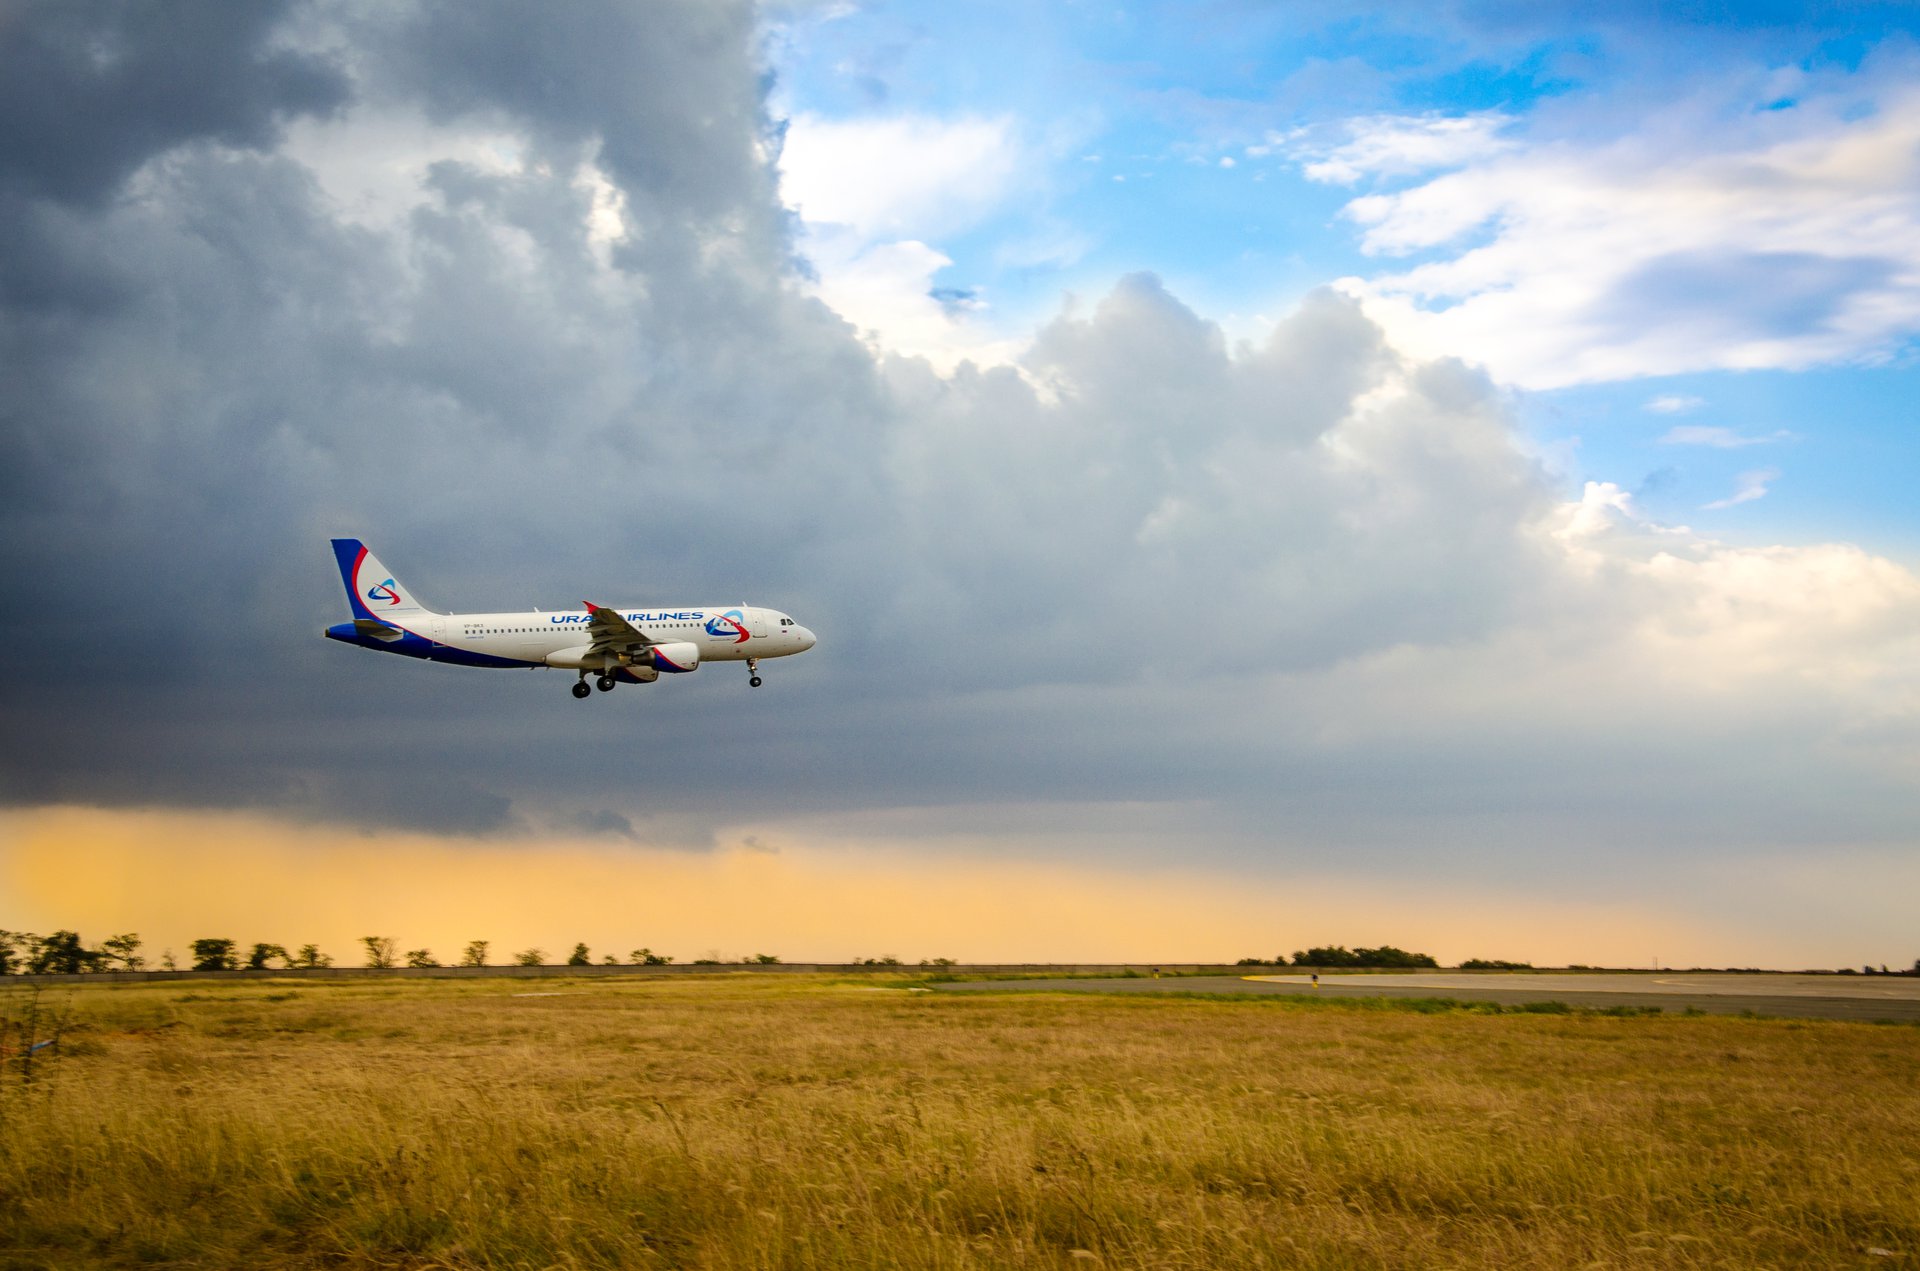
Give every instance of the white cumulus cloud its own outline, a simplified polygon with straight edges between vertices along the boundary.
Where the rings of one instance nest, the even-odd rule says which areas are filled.
[[[950,119],[916,115],[834,120],[802,113],[789,121],[780,160],[782,198],[809,223],[847,225],[870,237],[893,236],[931,237],[965,228],[999,204],[1021,166],[1022,154],[1010,119],[974,117]]]
[[[977,296],[938,295],[934,277],[952,262],[936,245],[942,236],[963,232],[991,214],[1006,200],[1027,158],[1009,119],[974,117],[951,119],[914,115],[835,120],[802,113],[790,119],[780,160],[782,199],[803,221],[799,247],[814,269],[819,297],[881,348],[926,358],[946,370],[965,360],[998,364],[1012,360],[1014,344],[977,319],[985,306]]]
[[[1342,281],[1400,341],[1427,354],[1458,354],[1485,364],[1502,380],[1536,388],[1715,369],[1790,368],[1885,359],[1920,329],[1920,94],[1909,75],[1864,72],[1852,79],[1810,83],[1796,106],[1772,111],[1742,105],[1745,84],[1645,113],[1607,141],[1555,136],[1546,122],[1523,137],[1493,136],[1482,116],[1462,117],[1456,133],[1441,132],[1432,118],[1357,121],[1355,141],[1304,163],[1308,176],[1345,182],[1402,175],[1415,166],[1450,170],[1351,200],[1344,211],[1371,256],[1423,258],[1406,268]],[[1431,155],[1405,144],[1408,137],[1434,139]],[[1650,409],[1679,411],[1692,403],[1673,397]]]

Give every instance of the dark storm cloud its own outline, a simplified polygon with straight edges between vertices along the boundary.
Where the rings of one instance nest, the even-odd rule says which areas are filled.
[[[23,0],[0,14],[0,186],[75,203],[96,204],[116,193],[128,175],[151,157],[203,137],[237,148],[261,148],[276,140],[281,122],[298,115],[332,111],[346,99],[346,83],[339,70],[321,58],[269,45],[290,4],[278,0],[218,0],[178,6],[101,0]]]

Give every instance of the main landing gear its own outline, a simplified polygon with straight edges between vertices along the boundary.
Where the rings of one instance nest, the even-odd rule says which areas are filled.
[[[746,663],[750,673],[749,686],[758,689],[762,684],[762,680],[757,671],[758,658],[747,658]]]
[[[571,690],[573,696],[579,699],[587,699],[592,692],[586,681],[587,672],[583,669],[578,680]],[[610,692],[615,686],[617,681],[612,674],[603,672],[595,679],[595,686],[602,692]]]

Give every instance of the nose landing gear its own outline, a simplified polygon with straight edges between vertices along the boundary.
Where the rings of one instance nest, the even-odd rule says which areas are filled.
[[[750,673],[749,686],[758,689],[762,684],[762,680],[757,671],[758,658],[747,658],[746,663]]]

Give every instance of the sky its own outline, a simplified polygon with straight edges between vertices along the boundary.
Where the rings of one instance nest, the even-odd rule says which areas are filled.
[[[1191,961],[1346,942],[1552,963],[1832,966],[1913,960],[1920,855],[1920,518],[1913,506],[1920,291],[1920,21],[1908,5],[889,4],[385,5],[293,1],[193,7],[27,2],[0,19],[0,551],[0,928],[143,932],[154,949],[209,935],[350,949],[370,927],[450,957],[463,942],[740,956]],[[429,667],[321,641],[344,611],[327,538],[355,535],[440,609],[758,603],[791,612],[821,639],[752,692],[724,669],[576,703],[566,678]]]

